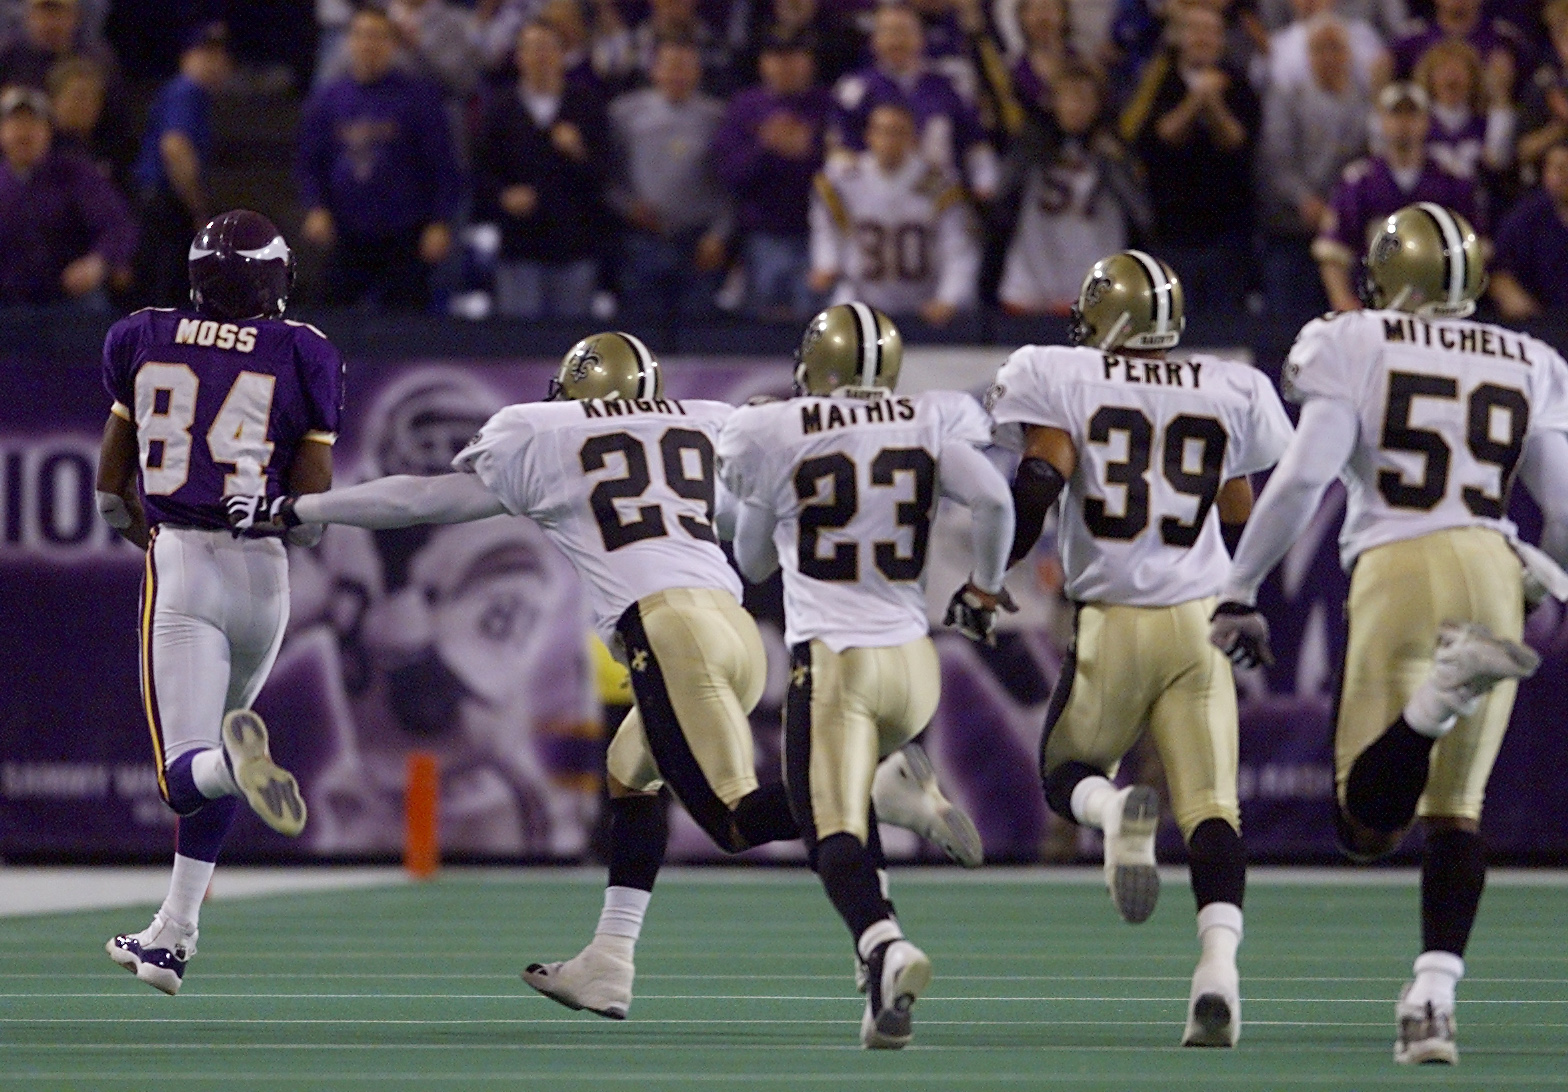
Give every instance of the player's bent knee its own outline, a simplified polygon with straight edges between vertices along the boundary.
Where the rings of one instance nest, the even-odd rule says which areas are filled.
[[[1071,759],[1042,774],[1042,780],[1046,801],[1052,812],[1076,823],[1071,806],[1073,791],[1080,782],[1089,777],[1105,776],[1104,770]]]

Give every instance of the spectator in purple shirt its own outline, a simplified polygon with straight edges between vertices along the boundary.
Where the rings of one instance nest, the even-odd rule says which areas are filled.
[[[748,306],[756,316],[767,319],[802,319],[813,313],[818,302],[806,283],[809,264],[808,212],[813,178],[823,161],[823,139],[830,102],[827,91],[814,84],[813,39],[807,34],[791,34],[776,29],[765,38],[759,60],[761,85],[740,92],[732,99],[714,138],[715,169],[734,197],[748,287]]]
[[[525,23],[515,46],[518,81],[491,94],[485,105],[474,145],[476,212],[500,225],[501,249],[496,275],[497,312],[505,317],[586,317],[597,280],[596,250],[607,221],[602,202],[607,121],[603,102],[595,92],[566,80],[565,53],[559,33],[549,23]]]
[[[105,283],[128,269],[136,237],[134,221],[124,201],[88,159],[53,151],[49,101],[40,90],[13,86],[0,93],[0,255],[0,307],[68,303],[95,310],[106,309]]]
[[[1356,161],[1346,168],[1331,200],[1329,214],[1312,248],[1331,307],[1337,311],[1356,310],[1362,306],[1354,287],[1357,282],[1360,258],[1366,249],[1367,229],[1372,223],[1413,202],[1429,201],[1446,206],[1468,219],[1484,235],[1487,225],[1479,218],[1475,197],[1475,184],[1446,172],[1427,155],[1425,142],[1430,125],[1428,96],[1417,84],[1393,83],[1384,88],[1378,98],[1377,118],[1385,148],[1384,155]]]
[[[323,85],[306,102],[300,126],[298,182],[306,213],[301,232],[308,242],[330,250],[325,296],[330,303],[419,309],[429,303],[429,269],[446,259],[452,244],[451,224],[461,200],[460,173],[439,90],[427,82],[394,69],[398,39],[386,15],[368,6],[355,13],[348,34],[349,75]]]
[[[885,103],[901,106],[915,117],[921,156],[940,169],[963,178],[978,198],[989,199],[997,190],[998,160],[973,107],[961,97],[947,78],[930,68],[926,60],[922,22],[912,10],[895,2],[876,11],[871,42],[873,64],[840,80],[834,88],[835,110],[830,133],[835,144],[858,151],[864,149],[864,135],[871,110]]]
[[[1541,159],[1541,185],[1522,199],[1498,226],[1490,286],[1491,297],[1505,319],[1516,321],[1531,318],[1545,311],[1568,312],[1568,190],[1568,142],[1559,142],[1549,147]]]

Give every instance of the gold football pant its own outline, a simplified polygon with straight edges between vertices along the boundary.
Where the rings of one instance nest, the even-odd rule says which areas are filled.
[[[1074,643],[1051,699],[1042,746],[1041,772],[1044,776],[1071,760],[1114,774],[1115,767],[1148,726],[1164,767],[1175,817],[1185,839],[1205,820],[1218,817],[1239,831],[1240,822],[1237,783],[1239,732],[1237,702],[1230,662],[1208,642],[1209,619],[1216,601],[1208,597],[1167,607],[1140,607],[1093,603],[1080,605],[1076,616]]]

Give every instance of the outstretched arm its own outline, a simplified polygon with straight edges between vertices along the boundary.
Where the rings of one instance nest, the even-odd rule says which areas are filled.
[[[294,503],[294,516],[303,523],[338,523],[374,529],[398,528],[419,524],[447,524],[467,522],[506,513],[505,505],[471,473],[451,473],[429,477],[403,475],[387,477],[340,489],[300,496]]]

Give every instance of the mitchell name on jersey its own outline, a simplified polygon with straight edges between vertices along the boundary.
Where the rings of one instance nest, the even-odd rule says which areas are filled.
[[[787,642],[791,645],[819,638],[835,652],[851,647],[890,647],[914,640],[929,633],[924,585],[929,536],[938,492],[938,462],[945,443],[989,444],[990,421],[972,397],[957,392],[931,391],[867,401],[838,397],[805,397],[737,409],[722,433],[718,453],[721,478],[737,498],[767,508],[775,517],[774,542],[783,568]]]
[[[1357,446],[1341,476],[1347,491],[1347,511],[1340,537],[1341,558],[1346,570],[1365,549],[1446,529],[1473,525],[1490,526],[1514,541],[1517,531],[1506,515],[1508,490],[1528,433],[1539,430],[1568,430],[1568,365],[1554,349],[1529,335],[1472,320],[1429,318],[1393,311],[1360,311],[1319,318],[1304,326],[1291,350],[1282,379],[1286,396],[1299,403],[1315,397],[1340,400],[1356,409],[1360,424]]]
[[[1070,435],[1078,462],[1060,498],[1060,542],[1068,597],[1074,600],[1158,608],[1218,594],[1231,565],[1213,508],[1223,482],[1272,467],[1288,445],[1293,428],[1268,377],[1247,365],[1204,355],[1175,360],[1128,357],[1088,348],[1025,346],[1002,366],[988,398],[998,443],[1022,452],[1027,426],[1049,426]]]
[[[740,599],[741,583],[716,541],[713,524],[715,499],[714,452],[719,430],[734,408],[717,401],[660,399],[528,403],[509,406],[496,413],[452,462],[456,470],[474,473],[512,513],[534,519],[583,576],[599,634],[610,645],[620,617],[632,603],[656,592],[683,587],[721,589]]]

